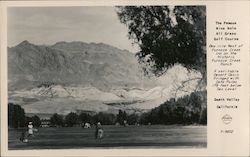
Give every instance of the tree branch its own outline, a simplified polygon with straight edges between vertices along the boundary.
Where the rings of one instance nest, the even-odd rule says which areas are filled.
[[[189,82],[196,80],[202,80],[202,78],[200,77],[196,77],[194,78],[190,78],[181,82],[181,85],[178,87],[177,88],[175,91],[174,96],[176,100],[177,94],[179,91],[190,92],[188,91],[183,89],[187,86],[184,86]],[[197,88],[198,87],[194,88],[197,89]],[[199,82],[198,85],[200,84]]]

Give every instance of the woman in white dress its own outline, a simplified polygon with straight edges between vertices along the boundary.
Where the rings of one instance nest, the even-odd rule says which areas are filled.
[[[33,136],[33,127],[32,122],[29,122],[28,129],[28,136]]]

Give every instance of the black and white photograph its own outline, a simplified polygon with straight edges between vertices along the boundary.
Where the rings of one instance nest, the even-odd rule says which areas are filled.
[[[117,6],[51,6],[7,7],[7,45],[8,119],[8,150],[77,149],[145,149],[149,148],[170,149],[176,148],[193,149],[202,149],[207,148],[207,75],[206,30],[206,5],[123,5]]]

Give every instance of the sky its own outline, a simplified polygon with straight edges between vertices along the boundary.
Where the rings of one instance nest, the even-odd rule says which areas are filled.
[[[12,47],[16,45],[25,40],[27,40],[32,43],[40,45],[52,45],[60,41],[80,41],[90,43],[90,42],[101,43],[105,43],[116,47],[122,49],[126,49],[132,52],[136,52],[140,50],[136,45],[132,45],[133,41],[128,39],[128,30],[126,26],[120,22],[116,13],[114,7],[95,7],[90,7],[16,7],[8,8],[8,46]]]

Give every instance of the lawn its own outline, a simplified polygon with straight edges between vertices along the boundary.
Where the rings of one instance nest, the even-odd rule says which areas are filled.
[[[103,126],[104,132],[104,139],[95,139],[94,132],[95,134],[95,128],[86,129],[79,127],[48,128],[39,128],[37,132],[34,132],[35,137],[30,137],[28,143],[22,143],[19,138],[23,129],[9,129],[8,140],[9,148],[10,150],[23,149],[73,149],[96,148],[197,148],[195,147],[202,148],[206,147],[207,139],[207,126],[189,126],[167,125],[134,126],[129,126],[125,127],[121,126],[110,126],[106,125],[108,126]]]

